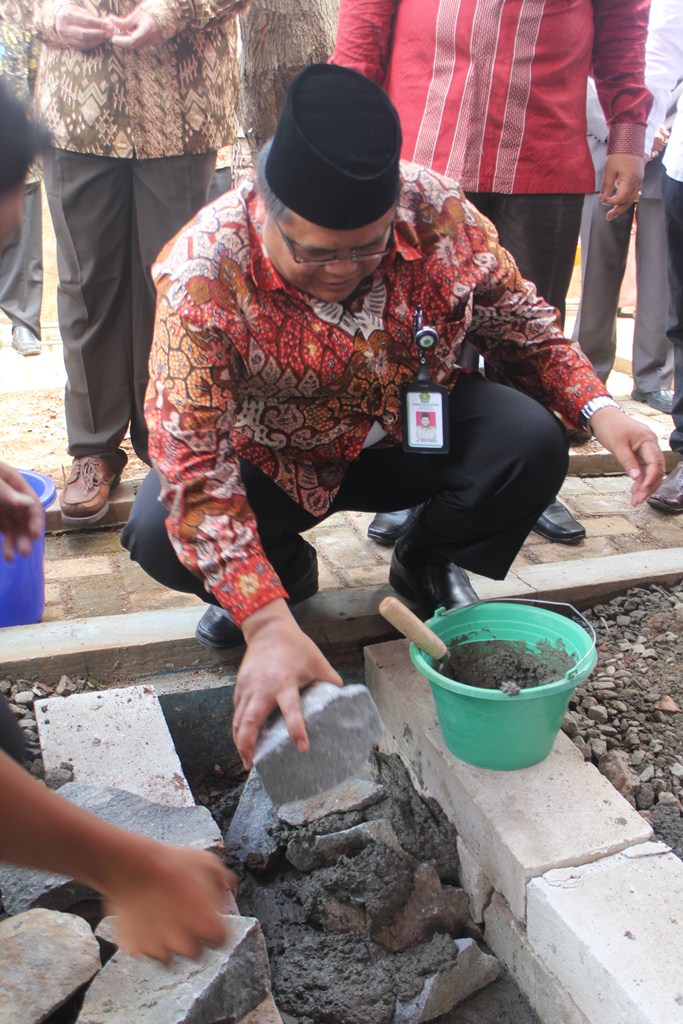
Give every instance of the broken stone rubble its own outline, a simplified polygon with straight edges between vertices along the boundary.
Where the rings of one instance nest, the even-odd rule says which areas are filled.
[[[373,802],[350,809],[339,794],[331,813],[320,816],[318,806],[288,805],[286,821],[251,774],[225,835],[231,857],[237,850],[243,869],[240,906],[261,920],[270,954],[274,998],[285,1019],[307,1024],[393,1024],[420,1024],[444,1013],[498,976],[499,962],[481,951],[471,935],[478,932],[469,915],[467,894],[456,885],[457,859],[455,831],[432,806],[418,798],[397,758],[378,758],[380,784]],[[269,852],[264,878],[264,850]]]

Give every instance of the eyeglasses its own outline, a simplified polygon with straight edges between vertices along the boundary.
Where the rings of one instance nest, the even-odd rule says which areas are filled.
[[[285,233],[276,219],[275,224],[294,262],[300,265],[324,265],[333,264],[350,260],[354,262],[362,262],[381,258],[393,249],[393,225],[391,226],[389,236],[385,247],[380,250],[370,251],[360,251],[352,248],[346,256],[335,255],[313,258],[302,258],[295,249],[295,243]]]

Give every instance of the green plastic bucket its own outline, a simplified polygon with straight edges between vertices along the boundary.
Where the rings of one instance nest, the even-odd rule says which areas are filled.
[[[482,602],[448,612],[441,609],[426,623],[447,645],[456,637],[467,643],[495,640],[523,641],[535,653],[541,641],[554,645],[559,642],[576,663],[563,678],[539,686],[526,688],[513,697],[499,690],[479,688],[449,679],[433,669],[431,658],[411,643],[409,652],[414,665],[430,684],[443,737],[449,751],[468,764],[495,770],[514,770],[538,763],[548,755],[556,738],[572,692],[592,671],[597,661],[594,631],[586,619],[570,605],[554,604],[570,611],[582,620],[583,625],[534,602],[525,603],[501,601]]]

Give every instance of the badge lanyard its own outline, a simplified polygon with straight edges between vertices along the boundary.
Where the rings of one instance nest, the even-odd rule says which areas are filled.
[[[436,346],[439,340],[437,331],[432,327],[424,326],[422,307],[418,304],[413,319],[412,337],[419,353],[419,364],[417,378],[401,385],[400,394],[403,442],[403,451],[442,454],[449,452],[448,406],[448,389],[430,380],[427,366],[426,353]]]

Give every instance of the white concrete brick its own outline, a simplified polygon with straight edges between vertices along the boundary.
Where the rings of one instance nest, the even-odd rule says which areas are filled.
[[[683,944],[683,863],[662,843],[647,843],[589,865],[552,871],[530,883],[528,905],[528,936],[531,947],[573,997],[591,1024],[681,1024],[683,1020],[683,972],[680,967]]]
[[[549,970],[540,956],[531,949],[525,928],[512,913],[506,902],[499,894],[495,894],[484,914],[486,943],[505,964],[514,979],[544,1024],[592,1024],[577,1006],[572,997],[560,984],[558,980]]]
[[[497,772],[471,767],[451,755],[443,742],[429,685],[409,661],[408,641],[400,640],[366,648],[366,681],[385,726],[382,745],[401,754],[419,791],[436,798],[496,890],[503,894],[518,919],[525,919],[527,882],[552,868],[591,862],[651,838],[653,830],[592,765],[585,763],[574,745],[561,733],[549,757],[539,764],[515,772]]]
[[[152,686],[136,686],[127,688],[76,694],[66,698],[50,698],[35,702],[35,712],[45,769],[57,768],[64,761],[73,763],[74,779],[86,783],[120,788],[167,806],[194,806],[194,800],[184,774],[155,691]]]
[[[484,919],[484,911],[493,893],[493,886],[461,837],[458,835],[456,842],[460,866],[459,875],[459,880],[468,897],[470,914],[475,923],[481,923]]]

